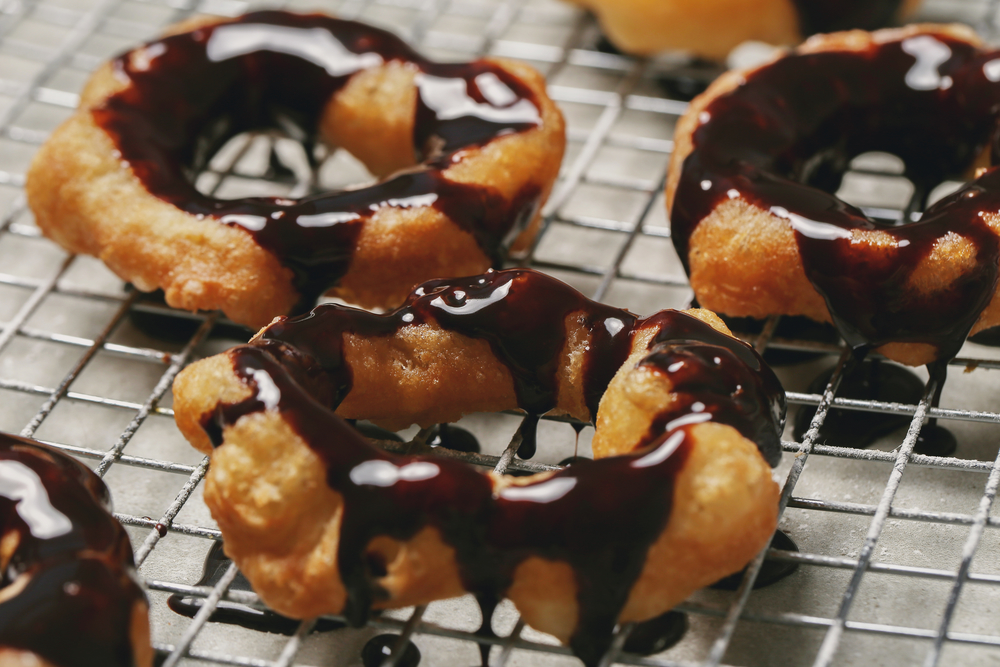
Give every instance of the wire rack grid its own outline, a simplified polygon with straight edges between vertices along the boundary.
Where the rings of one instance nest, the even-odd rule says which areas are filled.
[[[502,605],[492,623],[499,637],[478,636],[479,612],[467,598],[376,616],[365,629],[310,634],[314,621],[303,622],[290,638],[208,622],[220,600],[260,605],[254,593],[230,588],[238,573],[232,566],[214,586],[197,585],[208,547],[221,537],[199,496],[207,465],[173,429],[169,390],[173,377],[187,362],[237,343],[241,334],[217,316],[176,313],[133,292],[92,258],[68,256],[39,235],[21,192],[29,157],[53,128],[71,112],[86,77],[103,60],[193,13],[237,14],[259,5],[241,0],[4,0],[0,10],[0,429],[40,438],[88,462],[111,486],[119,516],[130,532],[152,604],[153,639],[160,663],[252,665],[359,664],[359,649],[375,632],[389,630],[418,645],[431,665],[464,665],[479,661],[477,644],[493,645],[490,665],[578,665],[566,648],[524,626],[510,605]],[[782,529],[797,541],[801,551],[767,550],[750,564],[737,592],[702,590],[679,608],[689,615],[689,630],[678,645],[656,656],[639,656],[622,651],[631,628],[621,627],[602,665],[994,665],[1000,663],[1000,519],[993,504],[1000,478],[998,352],[970,343],[955,361],[939,407],[930,406],[935,383],[927,379],[922,399],[909,405],[844,398],[837,393],[848,356],[837,344],[782,337],[776,319],[745,337],[760,350],[805,350],[818,357],[780,370],[792,406],[817,406],[806,434],[784,441],[785,460],[775,473],[782,484]],[[567,115],[569,148],[559,182],[545,209],[545,230],[524,263],[557,275],[595,298],[642,313],[687,305],[692,295],[670,244],[661,195],[674,122],[686,107],[684,89],[712,79],[717,69],[678,57],[638,60],[607,51],[591,16],[555,0],[346,0],[327,3],[292,0],[283,6],[361,19],[397,31],[430,56],[457,60],[487,54],[524,59],[548,75],[550,93]],[[311,179],[297,171],[289,140],[265,134],[240,138],[221,152],[197,183],[221,196],[295,193]],[[551,442],[533,463],[513,459],[516,417],[472,416],[462,423],[479,435],[484,454],[464,456],[474,464],[529,470],[550,469],[575,448],[572,432],[563,423],[542,423],[539,442]],[[873,215],[899,220],[912,213],[920,198],[889,158],[858,160],[840,192]],[[866,450],[823,444],[818,431],[832,408],[902,415],[910,424]],[[926,1],[919,19],[963,21],[996,42],[997,2],[968,0]],[[928,417],[948,424],[960,442],[955,458],[914,454],[920,424]],[[369,178],[351,157],[336,152],[325,161],[318,180],[330,188]],[[752,589],[765,557],[801,566],[792,576],[768,588]],[[201,612],[189,620],[166,609],[166,596],[174,593],[204,598]],[[810,388],[809,379],[832,365],[833,377],[820,392]],[[384,664],[397,664],[402,651],[394,650]]]

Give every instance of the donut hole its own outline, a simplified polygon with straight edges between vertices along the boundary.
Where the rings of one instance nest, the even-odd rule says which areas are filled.
[[[900,157],[885,152],[871,151],[862,154],[851,160],[847,170],[842,176],[833,194],[843,201],[860,208],[871,218],[889,222],[900,222],[906,219],[904,213],[913,206],[913,200],[916,190],[914,183],[905,176],[905,164]],[[817,187],[823,188],[820,184],[809,183]]]
[[[194,185],[201,194],[225,200],[232,200],[250,196],[265,196],[298,198],[328,189],[367,184],[375,180],[362,163],[345,151],[337,151],[336,171],[324,167],[334,162],[325,146],[315,146],[310,153],[302,142],[279,130],[242,132],[229,139],[206,161],[207,167],[194,177]],[[346,171],[346,178],[338,172]]]

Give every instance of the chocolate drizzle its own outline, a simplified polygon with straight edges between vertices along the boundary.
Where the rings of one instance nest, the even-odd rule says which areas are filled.
[[[931,206],[917,222],[896,226],[873,220],[833,196],[851,159],[865,151],[884,151],[901,157],[918,191],[928,192],[946,177],[961,173],[990,142],[997,126],[996,108],[1000,100],[1000,57],[943,33],[930,32],[850,51],[793,54],[746,75],[746,83],[709,103],[693,136],[694,149],[685,161],[672,209],[673,242],[687,265],[690,237],[696,225],[723,201],[737,196],[776,216],[787,219],[795,234],[808,279],[824,298],[837,327],[850,346],[861,351],[889,342],[928,343],[938,350],[938,359],[952,359],[994,292],[997,281],[1000,244],[983,217],[1000,212],[1000,171],[993,167],[954,194]],[[975,261],[943,286],[920,294],[915,270],[948,233],[960,236],[974,248]],[[877,231],[887,242],[859,245],[856,240]]]
[[[144,593],[135,580],[132,549],[126,532],[110,513],[110,497],[104,483],[85,466],[56,451],[22,438],[0,433],[0,517],[5,556],[9,543],[13,548],[0,573],[5,595],[23,584],[22,588],[0,604],[0,646],[30,651],[59,666],[131,666],[136,663],[130,634],[132,613],[137,604],[145,605]]]
[[[217,447],[223,428],[246,414],[267,410],[279,411],[324,463],[329,485],[345,499],[337,563],[349,596],[345,616],[359,625],[383,595],[376,580],[385,572],[365,556],[368,543],[379,534],[406,541],[426,526],[434,526],[453,549],[465,587],[487,601],[504,595],[517,568],[529,555],[570,564],[576,574],[579,620],[569,644],[586,665],[596,665],[608,645],[620,612],[643,565],[647,549],[659,535],[670,514],[675,476],[686,460],[691,424],[713,419],[730,423],[757,440],[765,457],[773,463],[779,454],[778,438],[784,413],[784,395],[775,377],[750,347],[681,312],[664,312],[642,321],[626,312],[591,302],[564,284],[531,270],[512,270],[448,282],[434,281],[419,287],[401,309],[381,316],[338,306],[320,306],[307,316],[277,321],[252,344],[229,351],[235,372],[255,391],[250,398],[235,404],[220,404],[202,420]],[[694,395],[684,406],[662,414],[655,431],[631,454],[594,461],[583,459],[545,479],[494,491],[489,477],[451,459],[392,456],[371,446],[331,411],[350,387],[350,375],[340,355],[344,331],[380,337],[433,319],[441,327],[488,340],[516,379],[521,407],[532,415],[555,406],[555,364],[548,355],[558,356],[565,342],[564,320],[572,313],[588,324],[593,335],[585,364],[588,396],[602,394],[614,372],[627,356],[634,332],[645,323],[659,328],[645,363],[671,375]],[[682,369],[658,366],[672,340],[684,347]],[[303,387],[318,383],[325,372],[331,386],[322,402]],[[701,365],[729,379],[699,381],[688,372]],[[721,393],[731,395],[729,409]],[[698,340],[708,352],[698,353]]]
[[[497,262],[512,238],[530,221],[542,193],[531,185],[509,200],[490,186],[452,182],[441,171],[461,158],[460,150],[486,144],[496,137],[537,127],[542,122],[535,96],[527,86],[499,67],[483,60],[465,64],[438,64],[423,58],[390,33],[361,24],[322,16],[261,10],[224,23],[164,38],[115,59],[115,72],[131,84],[92,111],[95,121],[113,140],[118,151],[148,192],[186,212],[243,229],[296,273],[296,285],[306,298],[314,298],[336,283],[348,267],[361,226],[379,209],[432,205],[473,236],[488,257]],[[226,141],[239,133],[269,127],[280,128],[304,141],[308,155],[317,139],[318,123],[327,101],[358,71],[392,61],[411,63],[419,70],[416,76],[418,93],[413,134],[414,153],[423,164],[368,188],[315,195],[296,200],[258,197],[234,200],[219,200],[197,192],[191,178]]]

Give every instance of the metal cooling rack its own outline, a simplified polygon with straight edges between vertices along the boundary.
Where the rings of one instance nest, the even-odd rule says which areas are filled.
[[[185,315],[145,301],[91,258],[68,256],[38,234],[20,190],[30,155],[70,111],[89,72],[107,58],[193,13],[239,14],[258,4],[238,0],[0,0],[0,429],[39,438],[85,460],[108,481],[150,592],[154,644],[161,664],[291,665],[358,665],[360,647],[376,632],[388,630],[418,644],[428,665],[477,664],[477,643],[494,644],[490,665],[578,665],[555,641],[524,626],[509,603],[494,618],[495,640],[474,635],[480,615],[468,598],[379,615],[364,629],[309,634],[313,623],[304,621],[290,638],[205,622],[220,598],[259,605],[255,594],[228,590],[234,568],[214,588],[196,586],[210,542],[220,537],[199,495],[206,464],[173,427],[169,390],[174,375],[189,361],[241,342],[217,315]],[[702,590],[680,607],[690,618],[690,630],[676,647],[648,658],[621,652],[630,627],[621,628],[603,665],[1000,665],[1000,516],[992,505],[999,481],[1000,353],[969,342],[954,365],[939,408],[930,408],[931,381],[916,406],[837,398],[837,389],[847,356],[838,346],[779,338],[774,320],[749,339],[756,347],[813,350],[822,358],[780,370],[792,406],[819,406],[803,441],[784,441],[786,456],[775,474],[783,481],[781,525],[802,551],[768,550],[766,557],[799,564],[796,574],[769,588],[750,590],[766,554],[754,560],[736,593]],[[715,69],[680,58],[637,60],[606,51],[590,16],[554,0],[537,2],[486,0],[290,0],[289,9],[318,9],[394,29],[432,57],[466,59],[486,53],[527,60],[545,73],[569,123],[569,148],[560,180],[547,206],[544,232],[524,262],[557,275],[595,298],[642,313],[687,305],[692,295],[670,244],[661,193],[674,123],[687,104],[669,91],[714,77]],[[293,163],[286,140],[264,135],[238,140],[219,155],[198,185],[223,195],[293,192],[304,182],[272,161]],[[538,462],[513,461],[508,439],[519,423],[509,415],[468,417],[462,424],[478,433],[485,451],[476,464],[545,469],[574,451],[573,433],[564,423],[542,423]],[[875,158],[857,162],[841,193],[877,216],[899,219],[912,212],[917,197],[890,160]],[[911,415],[911,426],[865,451],[819,444],[817,431],[831,407]],[[964,21],[997,42],[997,2],[966,0],[926,1],[919,19]],[[913,454],[918,427],[929,416],[945,421],[960,439],[956,458]],[[352,159],[337,152],[320,173],[328,187],[369,178]],[[166,340],[135,324],[134,314],[153,314],[192,326],[182,340]],[[168,610],[164,599],[172,593],[205,597],[203,611],[191,621]],[[807,392],[809,378],[832,364],[837,370],[823,394]]]

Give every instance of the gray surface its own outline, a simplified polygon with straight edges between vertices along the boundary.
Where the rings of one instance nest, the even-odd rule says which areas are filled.
[[[172,424],[168,389],[173,374],[189,359],[212,354],[238,341],[212,338],[169,343],[144,335],[127,320],[131,298],[122,283],[93,258],[69,257],[37,233],[19,190],[29,158],[50,130],[67,116],[88,73],[103,60],[193,11],[235,14],[257,4],[233,0],[131,2],[127,0],[7,1],[0,10],[0,430],[29,433],[70,450],[104,474],[131,535],[151,593],[154,644],[165,653],[194,636],[184,663],[357,665],[360,646],[378,629],[346,630],[294,640],[211,623],[201,629],[165,608],[168,591],[186,590],[199,579],[202,559],[217,531],[200,497],[201,457],[185,443]],[[685,603],[692,627],[680,645],[653,659],[621,658],[622,664],[909,665],[935,659],[935,637],[943,638],[939,665],[1000,665],[1000,567],[997,563],[1000,517],[982,496],[998,453],[998,353],[969,343],[953,369],[937,413],[959,437],[958,459],[907,456],[912,443],[902,430],[867,452],[791,442],[776,475],[787,491],[781,526],[800,545],[800,555],[774,554],[804,563],[792,577],[748,596],[702,590]],[[642,313],[686,305],[691,295],[669,241],[660,188],[670,150],[673,124],[686,104],[669,98],[655,78],[686,66],[685,59],[669,55],[649,63],[598,52],[594,22],[574,7],[557,2],[349,0],[338,2],[290,2],[289,7],[334,12],[395,29],[437,58],[465,59],[484,52],[526,59],[549,76],[551,91],[568,118],[570,141],[561,179],[547,210],[549,226],[527,263],[549,271],[594,297]],[[467,634],[478,626],[479,611],[467,598],[389,614],[374,624],[398,631],[406,622],[428,665],[466,666],[478,663],[478,650]],[[295,184],[262,182],[258,177],[271,140],[262,137],[239,158],[237,141],[199,184],[227,196],[290,192]],[[892,160],[875,156],[862,166],[890,176],[853,175],[840,193],[859,205],[899,210],[911,192]],[[578,665],[549,638],[525,628],[509,641],[508,665]],[[992,2],[942,1],[924,3],[922,20],[965,20],[993,40],[996,12]],[[480,414],[465,420],[491,454],[499,456],[517,425],[515,416]],[[820,401],[805,388],[818,370],[835,363],[840,351],[830,348],[825,359],[780,371],[793,405]],[[542,423],[539,462],[555,463],[574,451],[573,431],[562,423]],[[351,157],[337,154],[322,168],[322,181],[330,186],[356,184],[369,178]],[[503,605],[493,625],[503,638],[519,627],[513,607]],[[162,540],[153,527],[158,520],[171,525]],[[589,453],[589,429],[580,440],[581,453]],[[500,649],[493,649],[492,664],[501,664]],[[887,411],[894,406],[854,406]]]

